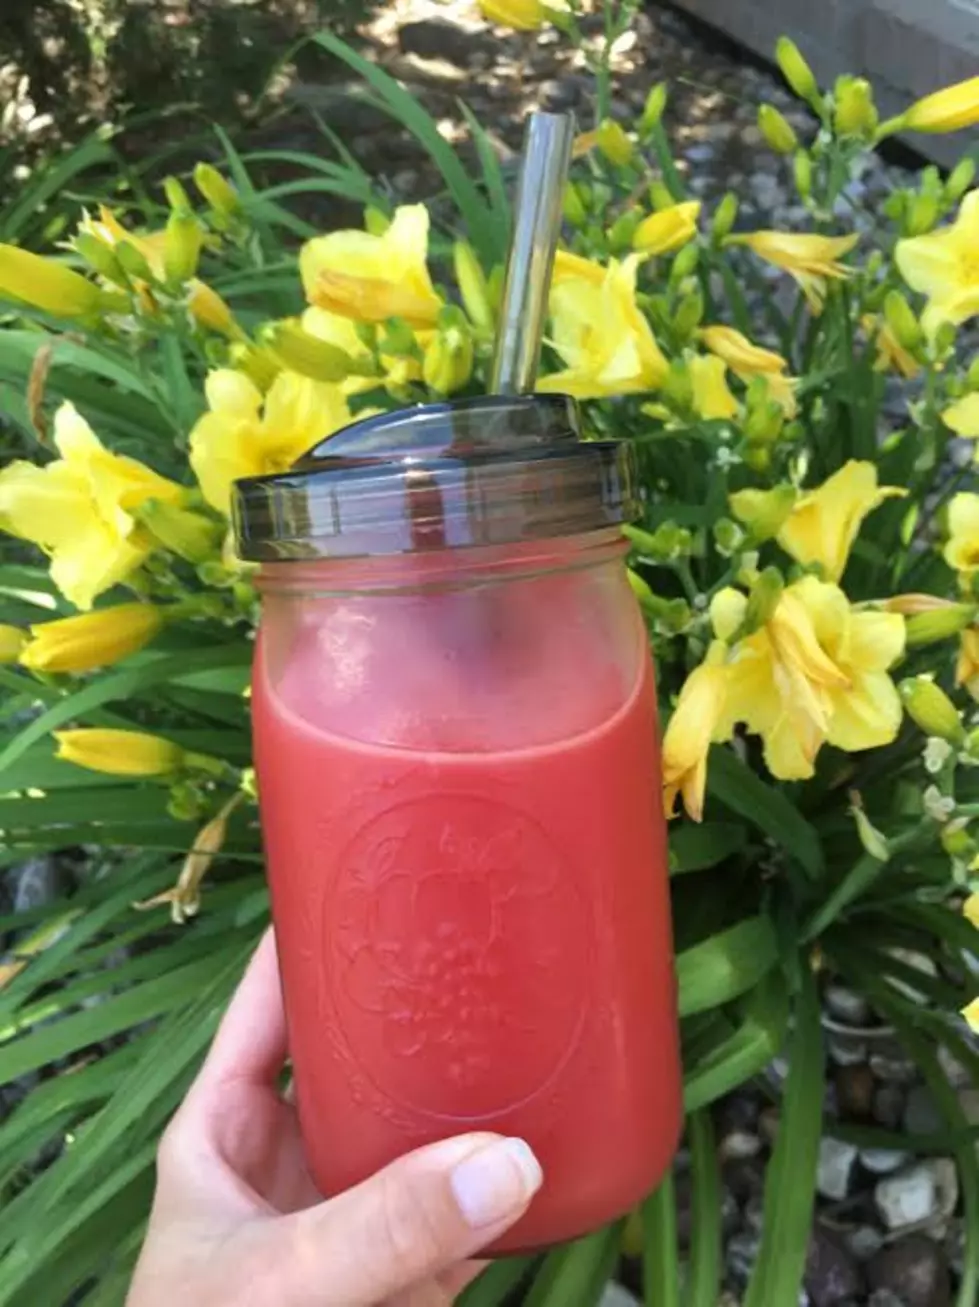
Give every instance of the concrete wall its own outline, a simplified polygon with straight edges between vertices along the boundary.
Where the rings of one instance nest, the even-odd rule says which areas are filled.
[[[979,0],[671,0],[678,7],[706,21],[759,54],[770,58],[777,36],[787,34],[799,44],[821,81],[830,81],[841,71],[868,77],[876,86],[883,116],[892,116],[915,98],[953,82],[979,75]],[[913,137],[911,144],[941,162],[954,163],[968,147],[979,146],[979,132],[946,137]]]

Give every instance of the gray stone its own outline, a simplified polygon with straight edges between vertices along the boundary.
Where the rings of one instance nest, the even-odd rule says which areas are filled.
[[[872,1113],[874,1120],[886,1129],[895,1130],[899,1128],[903,1117],[906,1095],[903,1087],[895,1083],[885,1083],[878,1086],[874,1095]]]
[[[68,889],[68,877],[63,867],[54,857],[47,855],[38,855],[10,869],[7,874],[7,879],[12,889],[12,906],[14,912],[19,913],[45,907],[62,895]]]
[[[919,1074],[917,1066],[913,1061],[877,1054],[873,1054],[870,1059],[871,1068],[879,1079],[891,1083],[901,1085],[911,1085],[917,1081]]]
[[[732,1282],[739,1287],[745,1287],[750,1277],[759,1251],[760,1237],[749,1232],[743,1232],[732,1237],[727,1245],[725,1256],[728,1273]]]
[[[464,26],[457,21],[441,17],[432,17],[403,24],[398,31],[398,41],[402,52],[426,58],[443,58],[464,68],[470,68],[473,53],[486,38],[480,31]]]
[[[826,989],[823,996],[824,1004],[832,1016],[837,1020],[851,1026],[863,1027],[869,1024],[871,1016],[871,1007],[863,996],[839,984],[830,984]]]
[[[903,1118],[904,1129],[911,1135],[928,1135],[940,1132],[944,1127],[944,1118],[927,1085],[917,1085],[910,1090],[905,1107]]]
[[[599,1307],[639,1307],[639,1300],[620,1284],[614,1282],[607,1285],[599,1303]]]
[[[804,1284],[813,1307],[841,1307],[863,1291],[863,1274],[854,1256],[840,1239],[818,1224],[810,1238],[806,1262]]]
[[[860,1151],[859,1158],[862,1166],[873,1175],[882,1176],[891,1174],[906,1164],[909,1159],[909,1155],[906,1151],[877,1148],[865,1148]]]
[[[758,1156],[763,1147],[763,1141],[755,1134],[741,1130],[734,1130],[725,1135],[721,1140],[718,1146],[718,1156],[722,1164],[728,1161],[746,1160]]]
[[[852,1066],[861,1065],[867,1062],[869,1049],[867,1043],[854,1037],[831,1034],[827,1040],[827,1050],[830,1060],[839,1066]]]
[[[817,1176],[817,1190],[821,1196],[838,1202],[847,1196],[858,1155],[858,1148],[854,1145],[825,1136],[820,1142]]]
[[[867,1301],[867,1307],[907,1307],[904,1298],[897,1295],[889,1289],[876,1289],[871,1294]]]
[[[884,1243],[884,1236],[879,1229],[871,1225],[860,1225],[848,1231],[845,1236],[846,1244],[855,1257],[862,1262],[870,1260],[880,1249]]]
[[[925,1236],[914,1234],[905,1237],[882,1249],[868,1266],[868,1278],[875,1291],[890,1291],[907,1307],[948,1307],[951,1300],[951,1285],[946,1257],[941,1248]]]
[[[905,1227],[922,1223],[937,1215],[937,1191],[935,1174],[927,1164],[919,1164],[904,1171],[881,1180],[875,1188],[874,1195],[878,1209],[885,1224],[889,1230],[899,1230]]]
[[[958,1205],[959,1191],[958,1167],[950,1157],[929,1158],[923,1165],[931,1172],[935,1183],[936,1195],[936,1214],[940,1222],[946,1222],[954,1213]]]

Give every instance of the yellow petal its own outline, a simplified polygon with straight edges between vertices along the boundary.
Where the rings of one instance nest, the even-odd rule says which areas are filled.
[[[867,671],[886,671],[904,655],[906,639],[906,626],[902,617],[897,614],[868,611],[852,612],[849,619],[848,648],[847,653],[849,665]]]
[[[971,893],[963,905],[963,914],[973,926],[979,929],[979,893]]]
[[[479,6],[483,15],[489,22],[518,30],[535,30],[541,27],[545,19],[545,8],[540,0],[479,0]]]
[[[30,626],[31,641],[21,655],[20,662],[34,670],[52,673],[81,672],[112,664],[145,646],[163,626],[163,613],[159,608],[147,603],[127,603],[85,614]]]
[[[744,622],[747,609],[747,596],[731,587],[724,587],[711,599],[709,612],[713,630],[717,638],[726,641],[732,639]]]
[[[979,629],[973,627],[962,632],[956,668],[956,685],[965,687],[974,699],[979,700]]]
[[[57,758],[107,774],[131,776],[151,776],[167,774],[179,769],[184,757],[183,750],[175,744],[160,737],[137,731],[95,728],[80,728],[53,732],[58,745]]]
[[[638,225],[633,238],[633,248],[649,255],[660,255],[674,251],[690,241],[697,234],[697,221],[702,207],[699,201],[677,204],[649,215]]]
[[[979,997],[964,1008],[961,1013],[970,1027],[975,1033],[979,1033]]]
[[[731,419],[737,416],[739,409],[738,401],[729,388],[726,377],[726,365],[721,358],[713,356],[695,357],[689,359],[688,368],[693,394],[694,407],[699,416],[705,420]]]
[[[959,436],[969,438],[979,438],[979,393],[974,392],[967,395],[943,411],[942,418],[945,424]]]
[[[24,302],[58,317],[67,318],[81,317],[93,314],[97,311],[101,300],[101,293],[98,287],[76,272],[55,261],[8,244],[0,244],[0,298],[10,298]]]
[[[776,374],[787,370],[786,360],[779,354],[754,344],[740,332],[733,328],[720,325],[715,325],[701,329],[700,338],[707,349],[720,358],[737,374],[749,376],[760,374]]]
[[[760,257],[793,273],[801,273],[823,278],[840,278],[849,275],[849,270],[838,262],[855,247],[860,237],[856,234],[842,237],[833,237],[803,233],[788,233],[771,230],[764,230],[738,237],[736,242],[744,244]]]
[[[231,369],[217,369],[209,372],[205,384],[205,392],[209,408],[213,411],[246,420],[254,418],[259,414],[263,400],[262,393],[252,381],[242,373]]]
[[[964,492],[953,496],[948,509],[949,538],[944,551],[944,556],[949,565],[956,570],[969,573],[979,569],[979,494]],[[2,499],[0,499],[0,516],[2,516]]]
[[[856,672],[850,688],[843,692],[832,692],[833,713],[829,725],[828,742],[843,750],[854,752],[887,745],[895,739],[900,728],[903,711],[899,694],[891,678],[883,671]]]
[[[668,797],[680,790],[687,813],[696,821],[701,820],[706,779],[706,757],[724,707],[728,671],[723,665],[704,663],[690,674],[682,689],[665,735],[663,745],[663,781]]]
[[[904,124],[908,130],[930,133],[954,132],[971,126],[979,122],[979,77],[975,77],[935,92],[916,101],[904,115]]]

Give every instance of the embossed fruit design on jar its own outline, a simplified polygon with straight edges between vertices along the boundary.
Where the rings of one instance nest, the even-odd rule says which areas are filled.
[[[289,473],[239,484],[236,513],[240,553],[262,562],[263,613],[254,671],[253,710],[261,811],[303,1135],[312,1172],[324,1194],[340,1191],[412,1147],[477,1127],[525,1137],[542,1161],[546,1183],[526,1215],[493,1252],[527,1249],[574,1237],[621,1214],[655,1186],[672,1157],[680,1124],[680,1076],[653,674],[645,631],[627,580],[619,524],[631,511],[629,465],[621,447],[579,441],[573,402],[544,396],[428,406],[367,420],[324,442]]]

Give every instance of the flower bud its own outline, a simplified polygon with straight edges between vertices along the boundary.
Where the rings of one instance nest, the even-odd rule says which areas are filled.
[[[470,380],[473,366],[473,342],[468,332],[461,327],[452,326],[438,332],[425,351],[423,363],[423,377],[427,386],[438,394],[449,395],[465,387]]]
[[[336,383],[363,372],[362,364],[341,348],[306,331],[296,319],[287,319],[265,325],[258,333],[259,342],[271,352],[280,366],[315,380]]]
[[[134,280],[146,282],[155,282],[155,276],[144,254],[128,240],[119,240],[113,248],[113,252],[118,262],[128,277]]]
[[[78,273],[58,262],[11,245],[0,244],[0,298],[10,298],[27,303],[43,311],[62,318],[89,317],[97,312],[103,300],[99,287]]]
[[[891,330],[901,346],[910,351],[915,349],[923,342],[923,331],[906,297],[899,290],[890,290],[884,299],[884,315]]]
[[[784,587],[784,579],[776,567],[766,567],[751,585],[745,615],[745,623],[746,633],[751,633],[766,625],[774,614],[782,595]]]
[[[938,221],[940,206],[938,198],[934,195],[922,193],[914,196],[910,202],[905,221],[906,231],[909,236],[914,237],[931,232]]]
[[[157,736],[137,731],[97,728],[80,728],[52,732],[58,745],[57,758],[106,774],[125,776],[151,776],[164,775],[177,771],[184,762],[184,751],[175,743]]]
[[[975,853],[975,843],[969,834],[966,825],[959,818],[943,826],[939,836],[942,847],[947,854],[954,859],[971,861]]]
[[[282,370],[282,365],[270,349],[263,346],[255,347],[241,341],[231,345],[229,352],[230,359],[234,366],[248,377],[263,393],[268,390],[272,383]]]
[[[495,328],[495,316],[491,301],[487,278],[477,257],[471,247],[466,242],[459,240],[453,246],[454,271],[463,305],[473,325],[483,333],[492,333]]]
[[[804,201],[808,201],[812,196],[813,168],[811,156],[804,150],[798,150],[795,155],[793,161],[793,172],[796,187],[800,196]]]
[[[834,125],[837,135],[841,137],[851,136],[869,139],[874,136],[879,120],[871,85],[866,79],[843,74],[837,81],[834,96],[835,105],[834,116]]]
[[[973,360],[966,374],[966,380],[969,391],[979,390],[979,354]]]
[[[682,300],[675,311],[673,322],[675,332],[678,339],[684,341],[691,338],[703,319],[705,308],[704,296],[699,286],[695,286]]]
[[[631,250],[635,234],[642,221],[642,214],[637,208],[631,207],[619,215],[608,231],[608,240],[611,251],[617,255]]]
[[[854,795],[850,810],[850,814],[854,819],[857,829],[858,837],[863,848],[870,856],[881,862],[885,862],[889,860],[891,852],[887,839],[869,820],[864,811],[859,800],[859,796]]]
[[[750,543],[757,545],[776,536],[791,513],[797,499],[798,491],[791,484],[782,484],[769,490],[747,489],[733,493],[729,498],[729,505],[734,515],[748,530]]]
[[[775,52],[776,61],[786,81],[797,96],[817,108],[821,107],[819,88],[812,70],[796,44],[789,37],[783,36],[777,42]]]
[[[952,204],[957,204],[970,189],[975,179],[977,170],[976,162],[970,156],[961,160],[951,172],[945,184],[945,199]]]
[[[670,273],[670,284],[676,285],[692,275],[698,267],[700,256],[699,247],[695,244],[688,244],[678,253],[672,263]]]
[[[30,641],[20,654],[20,662],[33,670],[48,673],[79,673],[114,664],[147,645],[164,626],[166,611],[150,603],[130,602],[69,617],[32,625],[30,629]]]
[[[387,231],[391,224],[391,220],[389,216],[374,205],[366,205],[364,212],[364,223],[365,229],[369,234],[380,237]]]
[[[575,228],[581,228],[587,223],[588,219],[587,209],[583,201],[580,188],[570,181],[565,186],[563,197],[563,213],[566,220]]]
[[[0,665],[16,663],[19,659],[28,639],[26,632],[19,628],[9,624],[0,624]]]
[[[125,287],[127,279],[113,247],[89,232],[79,231],[72,240],[72,245],[77,252],[94,271],[108,280]]]
[[[201,515],[157,499],[150,499],[143,502],[135,511],[136,518],[164,548],[195,565],[219,553],[223,531],[219,524]]]
[[[644,136],[652,132],[659,124],[666,107],[668,96],[668,91],[666,83],[656,83],[648,94],[639,123],[640,134]]]
[[[715,522],[712,529],[717,551],[721,556],[729,558],[739,551],[746,538],[745,533],[739,525],[728,517],[722,517]]]
[[[664,182],[658,178],[654,178],[649,187],[650,202],[657,211],[672,208],[676,202],[671,192]]]
[[[965,734],[959,712],[944,691],[929,676],[919,675],[902,681],[899,687],[900,696],[908,714],[919,728],[927,734],[954,744],[964,742]]]
[[[605,119],[597,128],[597,146],[602,155],[615,166],[626,167],[634,157],[634,146],[622,126],[614,119]]]
[[[240,199],[235,189],[213,165],[200,161],[196,166],[193,174],[195,186],[207,204],[219,215],[224,218],[229,218],[240,210]]]
[[[728,191],[720,202],[715,212],[712,227],[712,234],[715,241],[721,242],[729,235],[737,218],[739,203],[738,199],[734,192]]]
[[[909,648],[927,645],[951,638],[960,633],[976,619],[976,609],[974,605],[950,602],[947,606],[920,613],[908,618],[906,622],[906,643]]]
[[[192,206],[188,193],[180,181],[175,176],[167,176],[162,183],[169,207],[174,211],[192,211]]]
[[[762,104],[758,112],[758,126],[770,148],[779,154],[786,155],[792,154],[799,145],[797,134],[783,114],[774,105]]]
[[[199,221],[189,209],[181,210],[173,209],[165,228],[164,255],[164,271],[169,282],[182,284],[195,276],[203,243],[204,231]]]

